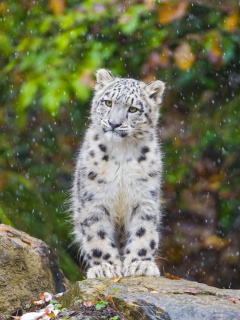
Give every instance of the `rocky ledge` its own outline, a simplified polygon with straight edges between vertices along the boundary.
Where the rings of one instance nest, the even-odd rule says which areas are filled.
[[[174,280],[163,277],[137,277],[135,278],[122,278],[109,280],[97,279],[91,279],[77,282],[62,296],[61,301],[62,305],[69,309],[74,308],[75,303],[80,300],[85,301],[95,298],[105,301],[111,301],[114,306],[123,314],[123,319],[132,319],[145,320],[149,319],[176,320],[236,320],[240,319],[240,290],[220,289],[212,287],[202,284],[185,280]],[[75,315],[71,320],[86,319],[97,319],[81,315]]]

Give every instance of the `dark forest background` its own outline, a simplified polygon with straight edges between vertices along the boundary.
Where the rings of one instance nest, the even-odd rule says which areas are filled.
[[[86,128],[96,69],[106,67],[118,76],[136,78],[147,82],[157,78],[166,82],[167,88],[161,111],[162,116],[159,126],[164,154],[164,215],[162,247],[159,262],[161,269],[173,275],[225,288],[240,288],[240,82],[240,20],[238,1],[172,1],[136,0],[131,1],[109,0],[96,1],[62,0],[2,0],[0,4],[0,222],[13,226],[45,241],[56,250],[60,257],[61,267],[68,278],[73,281],[83,277],[77,265],[78,249],[73,245],[66,202],[69,195],[76,153]]]

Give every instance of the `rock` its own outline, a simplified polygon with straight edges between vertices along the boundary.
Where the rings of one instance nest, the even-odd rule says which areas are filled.
[[[195,282],[184,280],[174,280],[162,277],[137,277],[135,278],[122,278],[118,280],[104,279],[90,279],[77,282],[62,296],[61,301],[64,307],[72,308],[77,299],[87,300],[91,297],[98,297],[102,300],[106,301],[110,298],[118,309],[124,314],[126,319],[130,320],[134,319],[143,320],[151,319],[172,320],[240,320],[240,290],[219,289]],[[71,320],[78,320],[83,319],[82,315],[72,317]]]
[[[69,285],[68,281],[64,276],[62,272],[59,268],[58,260],[56,256],[49,246],[39,239],[34,238],[23,232],[0,223],[0,312],[7,312],[12,310],[16,307],[19,307],[32,300],[44,291],[48,291],[53,293],[65,291]]]

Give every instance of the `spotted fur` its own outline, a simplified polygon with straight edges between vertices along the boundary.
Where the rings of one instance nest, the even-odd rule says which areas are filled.
[[[91,123],[86,133],[85,138],[79,153],[75,174],[72,198],[74,229],[75,239],[80,245],[84,256],[90,267],[87,273],[87,278],[104,277],[135,276],[140,275],[155,276],[159,275],[159,270],[155,262],[155,257],[159,243],[159,227],[161,220],[160,193],[162,164],[160,147],[156,130],[159,114],[159,107],[161,103],[164,89],[164,83],[160,81],[154,81],[148,84],[132,79],[115,78],[110,72],[101,68],[96,75],[97,81],[91,111]]]

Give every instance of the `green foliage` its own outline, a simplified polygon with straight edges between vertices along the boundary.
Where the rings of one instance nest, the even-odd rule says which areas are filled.
[[[96,310],[101,310],[101,309],[106,307],[108,303],[107,301],[96,301],[96,302],[95,306]]]
[[[240,165],[239,132],[240,103],[239,86],[239,17],[227,1],[223,11],[222,6],[188,5],[184,2],[168,2],[140,1],[124,2],[116,0],[105,0],[98,3],[92,0],[76,1],[35,1],[3,0],[0,5],[0,196],[0,221],[24,230],[33,235],[43,239],[58,250],[62,268],[71,281],[79,278],[79,271],[72,259],[78,262],[77,249],[72,246],[71,227],[69,222],[67,201],[70,188],[75,155],[85,127],[94,81],[95,70],[104,66],[117,75],[138,78],[148,82],[157,77],[167,82],[167,91],[162,109],[163,147],[165,154],[165,194],[167,198],[175,197],[175,205],[166,209],[172,211],[185,210],[194,216],[190,202],[183,197],[185,190],[191,194],[207,192],[216,194],[217,202],[216,232],[225,237],[230,233],[239,214],[240,203],[239,182]]]

